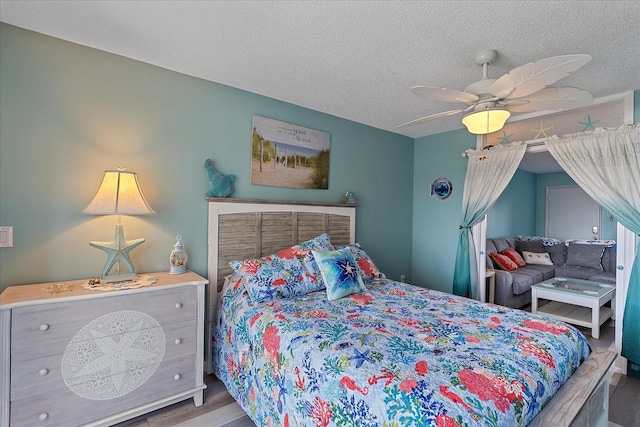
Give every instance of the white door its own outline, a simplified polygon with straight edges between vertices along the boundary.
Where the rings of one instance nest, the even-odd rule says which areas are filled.
[[[569,239],[600,239],[601,217],[600,206],[583,190],[578,186],[557,186],[547,188],[546,236],[558,239],[562,241]]]

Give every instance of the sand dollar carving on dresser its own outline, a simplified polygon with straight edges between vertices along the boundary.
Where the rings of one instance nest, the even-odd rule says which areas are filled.
[[[69,342],[62,359],[62,376],[67,387],[77,395],[90,400],[109,400],[125,395],[140,387],[153,375],[163,358],[165,349],[165,335],[159,323],[153,317],[138,311],[116,311],[96,318],[83,327]]]

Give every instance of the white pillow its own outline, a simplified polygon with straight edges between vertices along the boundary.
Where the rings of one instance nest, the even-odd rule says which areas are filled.
[[[522,253],[524,259],[527,264],[540,265],[554,265],[548,253],[537,253],[524,251]]]

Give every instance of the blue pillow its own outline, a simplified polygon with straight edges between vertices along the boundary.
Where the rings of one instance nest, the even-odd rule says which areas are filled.
[[[286,259],[298,258],[300,262],[304,265],[307,270],[307,280],[310,284],[307,287],[308,292],[311,292],[324,289],[325,287],[321,274],[313,255],[312,250],[321,251],[333,250],[334,248],[330,241],[329,235],[325,233],[314,238],[280,251],[275,256]]]
[[[335,250],[334,246],[331,244],[329,235],[326,233],[323,234],[293,246],[290,250],[299,251],[297,252],[303,255],[299,259],[307,269],[309,274],[309,279],[317,285],[317,291],[325,288],[320,271],[314,258],[311,250],[320,251]],[[279,253],[278,256],[282,256]]]
[[[273,256],[269,256],[258,259],[250,259],[233,261],[229,263],[235,272],[242,276],[244,285],[253,304],[270,301],[281,298],[303,295],[316,290],[317,285],[309,281],[307,270],[297,258],[289,259],[284,259]]]
[[[360,293],[366,290],[362,279],[359,274],[357,265],[348,249],[339,249],[341,250],[317,251],[312,251],[315,260],[319,268],[326,287],[328,300],[336,300],[352,294]]]
[[[295,246],[298,246],[304,249],[311,250],[333,250],[334,248],[330,241],[330,237],[326,232],[320,235]]]
[[[341,245],[336,249],[348,249],[351,253],[359,269],[359,271],[364,283],[368,283],[377,278],[386,278],[386,276],[379,270],[359,243],[355,243],[354,245]]]

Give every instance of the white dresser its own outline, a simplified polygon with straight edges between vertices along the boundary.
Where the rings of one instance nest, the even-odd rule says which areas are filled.
[[[204,302],[206,280],[193,272],[175,275],[164,272],[142,275],[155,277],[159,280],[152,285],[135,289],[109,291],[87,290],[80,286],[87,281],[72,281],[8,287],[0,296],[0,334],[2,346],[0,353],[1,384],[0,397],[0,427],[110,425],[192,397],[198,407],[203,401]]]

